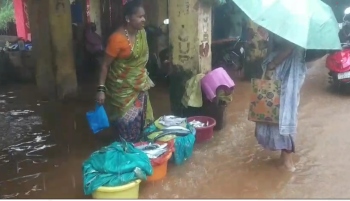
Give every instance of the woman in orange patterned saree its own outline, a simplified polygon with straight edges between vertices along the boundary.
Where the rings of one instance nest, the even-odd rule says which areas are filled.
[[[136,142],[140,140],[142,131],[145,126],[153,120],[153,113],[148,94],[148,90],[155,85],[153,83],[149,77],[145,66],[148,60],[148,46],[146,38],[146,34],[144,29],[145,19],[145,12],[142,6],[142,0],[128,0],[124,6],[124,15],[126,23],[114,33],[110,36],[105,53],[105,57],[101,69],[97,97],[97,103],[104,104],[112,126],[115,128],[121,139],[131,142]]]

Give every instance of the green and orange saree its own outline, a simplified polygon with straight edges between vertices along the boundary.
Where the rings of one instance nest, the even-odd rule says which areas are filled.
[[[121,138],[129,142],[136,142],[140,140],[143,129],[145,126],[153,121],[153,111],[149,99],[148,90],[154,85],[148,75],[148,73],[145,67],[148,60],[148,46],[146,38],[146,34],[144,30],[142,30],[137,33],[134,46],[129,57],[127,58],[116,58],[113,62],[109,70],[106,81],[106,88],[107,88],[105,105],[111,124],[116,130]]]

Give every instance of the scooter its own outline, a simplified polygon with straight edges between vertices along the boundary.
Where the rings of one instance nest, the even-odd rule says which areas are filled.
[[[326,59],[326,66],[329,70],[329,75],[330,81],[328,81],[339,89],[350,89],[350,43],[344,43],[342,44],[343,50],[335,52],[329,55]]]
[[[213,53],[212,62],[212,66],[215,68],[219,67],[230,68],[234,70],[235,71],[241,71],[244,67],[245,54],[244,45],[244,41],[243,41],[239,38],[235,39],[230,39],[222,40],[212,44],[212,55]]]
[[[339,89],[348,91],[350,88],[350,35],[349,31],[350,25],[350,8],[347,8],[344,12],[343,22],[340,27],[339,36],[343,50],[330,53],[326,60],[326,66],[329,70],[329,82]]]

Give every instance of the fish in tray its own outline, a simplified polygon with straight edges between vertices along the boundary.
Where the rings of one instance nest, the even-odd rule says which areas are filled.
[[[202,122],[194,120],[188,123],[196,128],[200,128],[205,127],[209,125],[209,122],[206,122],[206,124]]]
[[[135,146],[135,148],[139,149],[145,153],[148,157],[148,158],[153,159],[157,158],[164,154],[167,150],[167,144],[164,144],[160,145],[155,143],[151,143],[146,145]]]
[[[190,130],[181,126],[171,126],[161,129],[164,131],[175,131],[186,132],[190,132]]]
[[[146,136],[150,139],[152,139],[157,140],[154,138],[157,138],[158,139],[167,135],[184,136],[185,136],[191,133],[192,132],[188,129],[181,126],[172,126],[159,130],[155,132],[147,133],[145,133],[145,137]],[[159,137],[160,136],[162,137]]]
[[[167,147],[167,144],[162,144],[162,145],[155,143],[148,143],[150,144],[145,144],[136,146],[134,147],[143,151],[152,150],[153,150],[161,148],[161,149]]]
[[[192,132],[188,129],[180,126],[173,126],[165,128],[160,131],[159,135],[158,135],[152,140],[156,141],[163,137],[170,135],[177,136],[186,136]]]
[[[144,151],[145,154],[151,159],[155,159],[159,157],[164,154],[167,150],[168,149],[158,149],[154,150]]]
[[[176,126],[186,122],[186,118],[182,118],[171,115],[167,115],[169,116],[163,116],[159,119],[159,123],[162,124],[162,125],[167,127],[172,126]]]

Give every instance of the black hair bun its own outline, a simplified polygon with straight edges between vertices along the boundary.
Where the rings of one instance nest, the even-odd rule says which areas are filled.
[[[124,16],[130,16],[134,14],[137,9],[138,8],[143,6],[143,1],[141,0],[127,0],[127,1],[124,6],[123,11],[124,9]]]

